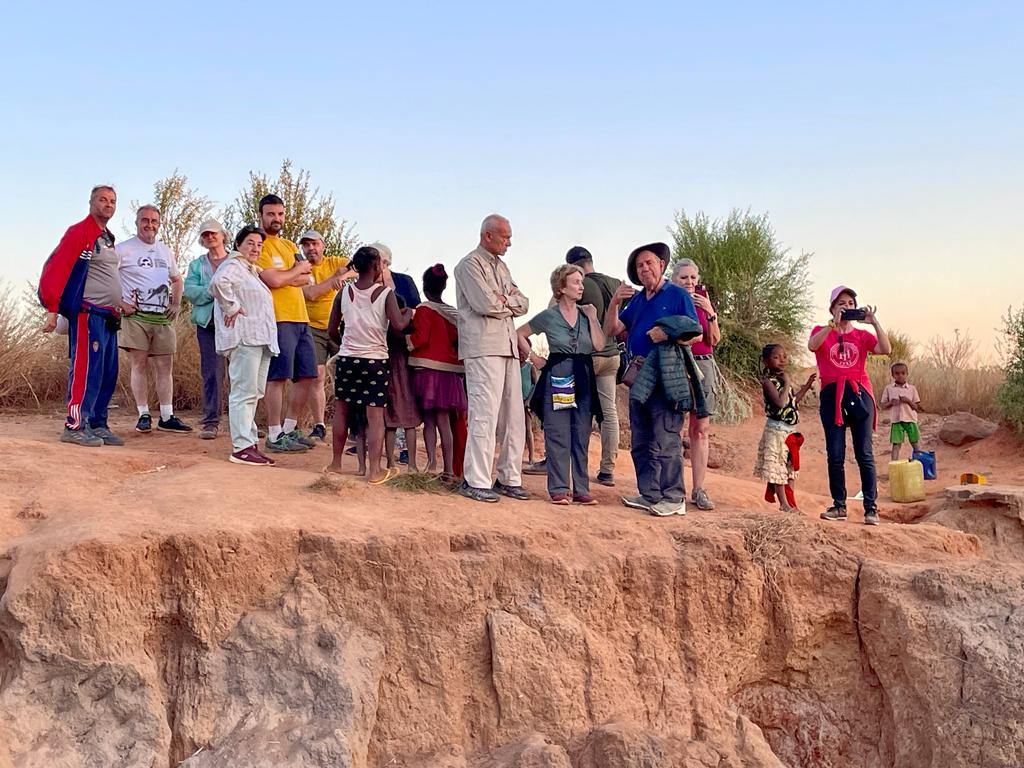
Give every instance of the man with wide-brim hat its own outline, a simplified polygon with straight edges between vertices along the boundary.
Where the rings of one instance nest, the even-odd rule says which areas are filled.
[[[612,296],[604,322],[604,334],[612,336],[627,330],[627,353],[631,361],[646,360],[648,374],[659,376],[663,366],[652,365],[664,345],[691,343],[701,337],[692,330],[698,318],[692,300],[685,290],[663,279],[672,254],[667,243],[655,242],[638,247],[630,253],[627,262],[627,274],[631,282],[642,287],[640,291],[623,282]],[[644,510],[656,516],[683,515],[686,510],[680,430],[686,411],[692,408],[697,398],[672,400],[664,383],[659,381],[645,401],[630,400],[631,448],[639,495],[622,497],[625,506]]]

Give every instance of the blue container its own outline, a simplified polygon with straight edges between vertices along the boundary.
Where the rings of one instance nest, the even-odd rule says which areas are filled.
[[[924,451],[918,450],[912,452],[912,460],[918,461],[922,464],[925,480],[933,480],[937,479],[937,472],[935,451]]]

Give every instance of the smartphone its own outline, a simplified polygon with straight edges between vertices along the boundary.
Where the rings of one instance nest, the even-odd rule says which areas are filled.
[[[842,311],[841,316],[841,320],[846,321],[856,321],[861,322],[865,321],[866,313],[864,309],[854,308],[856,309],[847,309]]]
[[[694,289],[695,293],[702,296],[706,298],[708,297],[708,293],[707,286],[702,284],[697,284]]]

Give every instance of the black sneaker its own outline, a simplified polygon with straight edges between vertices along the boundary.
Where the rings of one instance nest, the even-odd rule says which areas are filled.
[[[596,478],[596,480],[599,484],[610,487],[614,487],[615,485],[613,474],[604,472],[599,472]]]
[[[152,419],[150,414],[144,414],[139,417],[135,430],[140,433],[150,433],[152,430]]]
[[[880,525],[880,518],[878,514],[877,510],[866,510],[864,516],[864,524],[867,525],[876,526]]]
[[[125,445],[125,440],[111,432],[109,428],[105,427],[95,427],[89,428],[93,435],[101,439],[104,445],[122,446]]]
[[[547,475],[547,464],[546,459],[530,464],[526,464],[523,468],[523,474],[532,475]]]
[[[499,501],[499,496],[493,490],[469,486],[464,480],[458,490],[459,494],[475,501],[491,503],[495,503]]]
[[[326,440],[326,428],[324,424],[316,424],[310,431],[309,438],[323,442]]]
[[[837,505],[833,505],[820,515],[820,519],[831,521],[847,521],[847,512],[846,508]]]
[[[509,486],[496,481],[492,489],[495,493],[502,494],[517,500],[527,500],[531,498],[531,494],[521,486]]]
[[[85,447],[102,447],[105,443],[101,438],[93,434],[86,426],[76,430],[65,426],[60,441],[78,445]]]
[[[306,436],[298,429],[295,429],[285,434],[285,436],[289,441],[296,443],[308,449],[316,446],[316,441]]]
[[[265,442],[265,447],[268,451],[275,452],[304,452],[308,450],[308,447],[299,443],[290,440],[287,434],[282,433],[275,442],[268,437]]]
[[[157,429],[163,431],[176,432],[181,433],[194,431],[192,427],[180,421],[176,416],[173,415],[167,419],[162,419],[158,420]]]

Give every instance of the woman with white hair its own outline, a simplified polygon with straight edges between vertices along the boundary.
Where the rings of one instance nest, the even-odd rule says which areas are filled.
[[[700,340],[692,344],[691,349],[697,366],[702,376],[702,387],[704,392],[708,415],[698,419],[692,412],[688,419],[688,429],[692,482],[691,500],[699,510],[707,511],[715,509],[704,486],[708,464],[710,416],[715,412],[720,385],[720,373],[714,358],[714,348],[722,338],[716,311],[710,300],[706,286],[700,283],[699,269],[693,260],[684,257],[674,264],[671,281],[686,290],[692,299],[703,334]]]
[[[200,439],[215,439],[218,433],[220,418],[223,411],[222,401],[225,373],[225,359],[216,352],[214,309],[214,298],[209,289],[210,282],[219,267],[228,258],[227,236],[223,227],[217,219],[209,218],[200,226],[199,241],[207,252],[193,260],[189,265],[184,283],[184,296],[192,306],[190,318],[195,327],[200,354],[200,367],[203,384],[203,417],[199,434]]]

